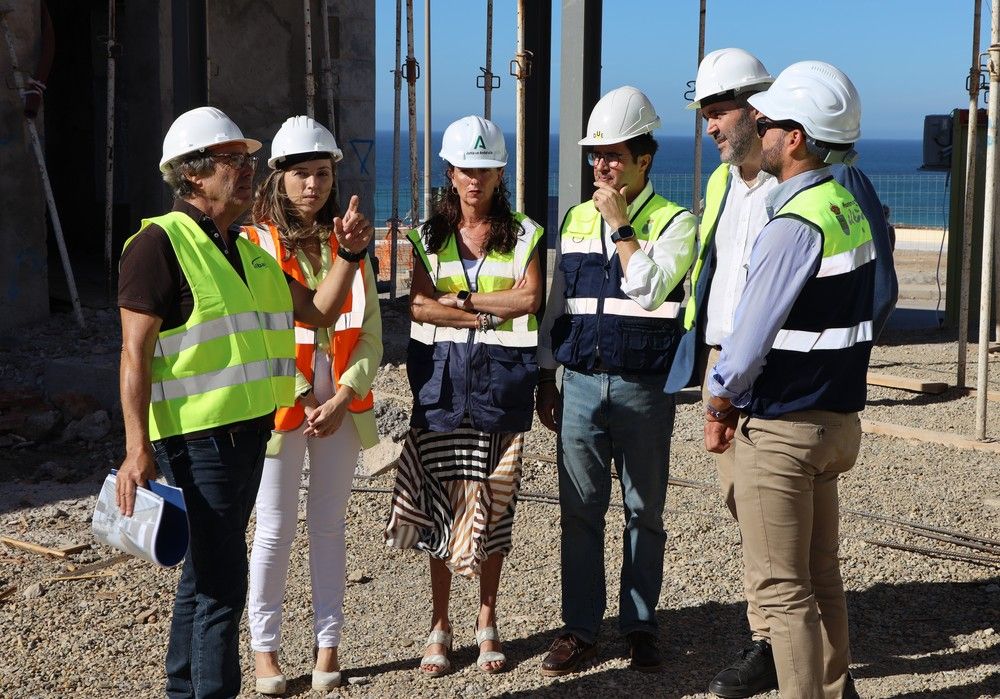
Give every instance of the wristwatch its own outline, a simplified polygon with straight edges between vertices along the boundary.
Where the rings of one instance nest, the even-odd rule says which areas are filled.
[[[705,411],[708,416],[710,416],[713,421],[724,421],[733,411],[735,407],[731,405],[728,409],[720,410],[711,405],[711,403],[705,403]]]
[[[338,257],[352,263],[359,263],[368,253],[367,247],[358,252],[352,253],[343,246],[339,246],[337,252]]]
[[[633,239],[635,236],[635,232],[631,225],[626,225],[619,228],[611,234],[611,238],[612,242],[616,243]]]
[[[464,302],[471,296],[471,292],[468,290],[462,289],[464,290],[459,290],[456,294],[457,300]]]

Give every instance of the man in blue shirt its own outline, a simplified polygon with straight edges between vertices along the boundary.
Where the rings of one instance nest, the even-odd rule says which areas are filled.
[[[860,135],[860,101],[852,82],[835,67],[818,61],[805,61],[786,68],[767,91],[752,96],[749,103],[763,115],[756,122],[762,142],[762,168],[780,181],[768,198],[770,221],[759,236],[750,260],[747,284],[735,316],[734,327],[708,380],[705,433],[706,449],[718,453],[734,448],[734,495],[739,516],[749,602],[758,608],[769,626],[780,691],[783,696],[828,699],[857,696],[848,670],[850,662],[846,605],[838,558],[838,475],[853,467],[860,445],[859,411],[864,408],[868,362],[872,343],[876,248],[868,219],[855,197],[835,181],[826,163],[843,161]]]

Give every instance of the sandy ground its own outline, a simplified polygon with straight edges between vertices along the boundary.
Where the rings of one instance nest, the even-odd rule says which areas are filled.
[[[608,605],[598,658],[585,672],[559,680],[542,678],[537,668],[560,622],[559,531],[552,435],[538,425],[529,433],[513,552],[506,562],[499,607],[499,627],[511,665],[503,675],[487,676],[476,669],[472,628],[478,589],[466,579],[453,585],[454,673],[433,681],[416,671],[431,615],[426,556],[385,549],[381,534],[388,511],[392,473],[370,481],[356,480],[348,514],[348,584],[341,658],[348,683],[331,697],[708,697],[706,685],[746,641],[738,531],[715,492],[714,462],[701,445],[701,411],[694,393],[682,393],[674,428],[666,526],[669,532],[658,620],[667,667],[661,674],[643,675],[628,671],[624,645],[616,633],[621,510],[616,486],[607,519],[606,550]],[[841,480],[841,558],[851,616],[853,671],[863,697],[1000,697],[1000,555],[930,538],[883,516],[1000,542],[1000,453],[865,434],[858,465]],[[60,560],[0,546],[0,591],[16,587],[0,604],[0,697],[141,697],[162,695],[164,653],[177,572],[132,559],[98,572],[107,576],[64,581],[51,579],[71,567],[110,559],[116,552],[98,545]],[[89,522],[98,483],[121,455],[121,434],[116,422],[113,432],[98,442],[13,443],[0,448],[0,533],[49,546],[90,543]],[[974,430],[975,400],[952,388],[938,397],[871,386],[865,418],[967,436]],[[289,578],[281,658],[290,682],[288,696],[318,696],[309,689],[312,637],[304,500]],[[872,370],[895,375],[954,382],[957,350],[954,333],[933,328],[887,332],[873,352]],[[384,435],[402,434],[410,401],[403,366],[407,323],[404,303],[383,306],[386,329],[386,357],[376,385],[378,419]],[[48,331],[56,322],[34,329],[44,347],[5,346],[3,381],[30,382],[50,356],[116,343],[113,314],[88,314],[102,329],[82,338]],[[934,306],[919,294],[933,283],[936,254],[904,251],[897,255],[904,306]],[[253,697],[252,658],[243,624],[244,696]],[[987,433],[1000,436],[1000,409],[992,402]],[[975,377],[976,345],[969,345],[969,376]],[[929,549],[930,554],[885,547],[885,543]],[[991,355],[992,390],[998,390],[996,355]]]

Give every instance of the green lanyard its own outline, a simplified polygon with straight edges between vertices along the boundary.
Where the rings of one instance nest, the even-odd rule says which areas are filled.
[[[312,263],[302,248],[296,248],[295,255],[308,287],[314,291],[325,277],[331,267],[331,254],[330,247],[327,241],[321,241],[320,245],[321,251],[321,266],[319,274],[314,273]],[[316,327],[316,346],[329,353],[330,341],[329,327]]]

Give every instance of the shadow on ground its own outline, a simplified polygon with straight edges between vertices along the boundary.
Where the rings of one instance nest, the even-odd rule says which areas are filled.
[[[866,590],[848,593],[851,627],[853,670],[863,697],[866,681],[893,675],[916,675],[915,684],[930,684],[933,688],[894,695],[900,697],[963,697],[1000,696],[1000,645],[962,650],[953,638],[979,632],[1000,622],[1000,596],[985,589],[1000,582],[1000,578],[972,583],[934,583],[878,584]],[[707,683],[740,649],[747,636],[743,605],[710,602],[693,607],[661,611],[657,614],[667,670],[656,674],[642,674],[622,668],[620,664],[602,671],[599,666],[626,653],[625,643],[617,636],[615,617],[605,620],[596,671],[547,681],[540,687],[498,695],[506,697],[619,696],[681,697],[706,693]],[[555,632],[549,631],[504,640],[510,666],[535,673]],[[352,676],[373,676],[399,671],[416,673],[417,661],[412,659],[349,669]],[[973,685],[947,686],[947,672],[983,665],[995,666],[987,677]],[[456,667],[463,668],[475,662],[476,650],[467,645],[451,655]],[[457,687],[439,687],[445,694]]]

